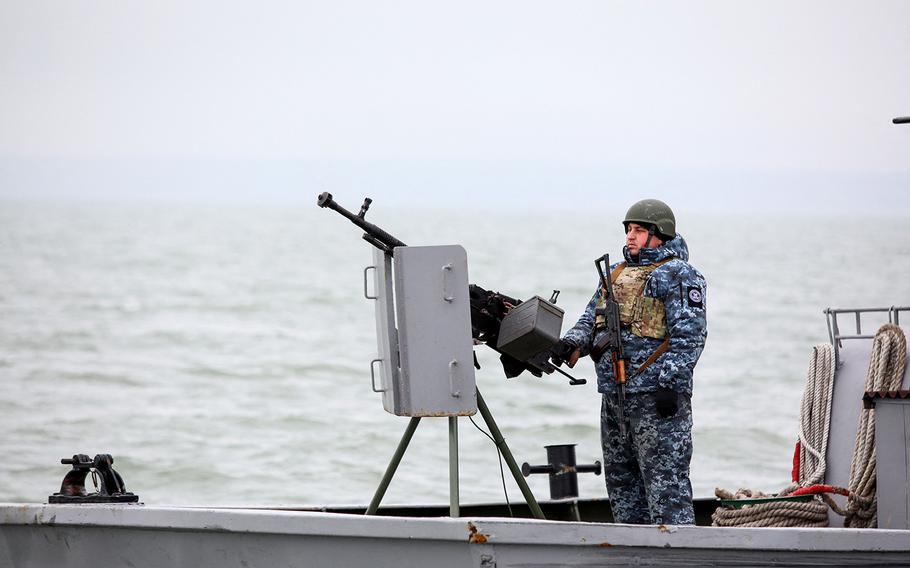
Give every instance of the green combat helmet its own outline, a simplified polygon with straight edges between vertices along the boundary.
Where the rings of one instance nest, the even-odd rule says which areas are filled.
[[[670,207],[662,201],[655,199],[644,199],[633,204],[629,209],[622,223],[628,232],[628,223],[635,223],[645,226],[655,226],[655,235],[663,241],[672,240],[676,234],[676,226],[675,217]]]

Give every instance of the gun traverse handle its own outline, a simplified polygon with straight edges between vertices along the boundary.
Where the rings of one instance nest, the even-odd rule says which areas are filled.
[[[554,370],[558,372],[563,375],[569,379],[570,386],[583,385],[587,383],[586,379],[578,379],[567,373],[558,367],[554,367]]]

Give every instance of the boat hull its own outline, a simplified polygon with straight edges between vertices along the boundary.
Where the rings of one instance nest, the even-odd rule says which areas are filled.
[[[910,535],[905,531],[873,529],[743,528],[648,526],[500,518],[432,518],[372,516],[307,511],[157,507],[138,505],[0,505],[0,566],[16,568],[126,566],[142,568],[173,566],[254,568],[280,566],[308,567],[423,566],[443,567],[594,566],[635,565],[672,566],[700,564],[719,565],[910,565]]]

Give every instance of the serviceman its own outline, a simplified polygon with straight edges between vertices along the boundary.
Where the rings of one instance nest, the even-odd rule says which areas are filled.
[[[692,421],[691,402],[693,370],[703,349],[706,338],[706,282],[702,275],[688,263],[688,247],[677,231],[674,214],[668,205],[656,199],[645,199],[630,206],[623,222],[626,233],[624,261],[611,266],[609,275],[620,313],[622,346],[627,360],[624,406],[620,410],[610,353],[606,353],[595,362],[599,391],[602,395],[601,434],[607,488],[616,522],[640,524],[695,524],[689,470],[692,451]],[[553,363],[567,362],[571,368],[581,356],[590,355],[595,332],[595,309],[605,290],[599,282],[596,290],[584,313],[553,350]],[[620,417],[625,423],[624,436],[619,425]]]

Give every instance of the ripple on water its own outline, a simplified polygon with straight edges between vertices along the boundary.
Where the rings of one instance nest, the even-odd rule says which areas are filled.
[[[362,298],[362,268],[372,261],[370,248],[340,220],[309,209],[131,206],[11,209],[3,205],[3,238],[14,243],[0,259],[0,296],[5,307],[0,322],[0,379],[8,395],[0,398],[0,452],[15,457],[17,469],[0,468],[0,500],[41,500],[58,488],[65,469],[58,460],[74,453],[111,452],[128,485],[150,503],[209,504],[213,503],[368,502],[409,420],[384,412],[379,395],[371,391],[369,362],[376,350],[373,304]],[[910,281],[910,263],[890,262],[891,250],[864,245],[869,219],[819,220],[820,235],[838,234],[840,255],[792,256],[785,223],[766,218],[760,239],[729,226],[722,244],[713,235],[727,221],[707,217],[686,232],[695,263],[708,276],[709,340],[695,373],[693,483],[697,495],[711,495],[715,485],[776,490],[787,483],[801,397],[811,345],[827,340],[823,307],[906,304],[893,283]],[[454,217],[442,227],[437,218],[387,211],[386,225],[409,243],[462,242],[468,251],[472,281],[524,298],[562,288],[559,305],[566,310],[564,330],[574,323],[592,295],[596,276],[590,260],[603,252],[618,253],[595,222],[559,226],[560,237],[527,230],[531,220],[509,212],[490,222],[472,216]],[[547,443],[575,443],[580,462],[600,459],[598,396],[590,361],[581,361],[573,374],[589,379],[584,387],[568,387],[562,377],[504,379],[495,352],[480,348],[477,383],[518,461],[543,462]],[[424,419],[386,498],[398,502],[447,501],[447,421]],[[501,499],[498,456],[491,442],[462,418],[459,434],[465,500]],[[864,287],[839,286],[845,260],[864,258]],[[604,496],[602,476],[579,478],[583,496]],[[799,286],[768,285],[768,274],[801,274]],[[910,242],[910,224],[886,224],[894,242]],[[530,480],[536,493],[547,495],[546,478]],[[497,254],[490,242],[511,254]]]

